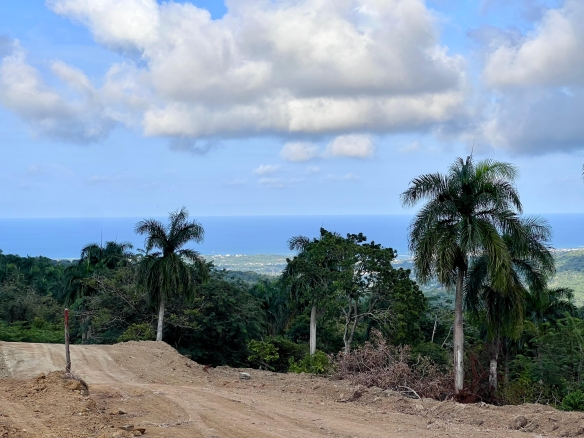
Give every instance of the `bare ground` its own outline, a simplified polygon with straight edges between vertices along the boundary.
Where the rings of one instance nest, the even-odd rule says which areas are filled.
[[[221,367],[208,369],[180,355],[167,344],[152,342],[131,342],[108,346],[71,346],[72,372],[84,382],[64,377],[64,349],[63,345],[0,342],[0,437],[125,437],[142,435],[156,437],[239,437],[243,438],[284,437],[404,437],[408,438],[439,437],[499,437],[584,436],[584,414],[561,412],[544,405],[529,405],[498,407],[482,404],[465,405],[452,402],[438,402],[430,399],[416,400],[375,388],[356,387],[347,382],[305,375],[281,374],[258,370]],[[250,380],[241,380],[240,372],[250,373]]]

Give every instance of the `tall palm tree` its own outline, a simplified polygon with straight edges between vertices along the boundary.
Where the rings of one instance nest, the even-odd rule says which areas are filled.
[[[475,163],[470,155],[466,160],[459,158],[451,165],[447,174],[433,173],[420,176],[411,181],[410,186],[400,197],[404,206],[413,206],[423,200],[428,201],[417,214],[409,229],[409,248],[414,258],[414,272],[418,281],[425,284],[436,277],[446,287],[455,287],[454,357],[455,387],[456,394],[463,388],[464,382],[463,358],[464,354],[463,310],[463,296],[464,282],[469,266],[469,257],[484,254],[488,255],[488,271],[494,286],[503,288],[510,269],[511,257],[500,232],[514,236],[519,232],[520,224],[518,215],[522,210],[520,199],[513,183],[517,176],[517,169],[510,164],[489,160],[485,160]]]
[[[498,387],[497,377],[498,373],[497,368],[501,336],[515,340],[520,336],[526,311],[526,301],[529,296],[540,296],[546,288],[548,279],[555,273],[554,257],[547,243],[551,237],[551,230],[545,221],[536,217],[529,217],[521,220],[522,233],[513,237],[507,234],[502,236],[506,244],[511,257],[511,268],[504,289],[497,288],[492,282],[488,270],[488,256],[483,254],[473,258],[468,274],[465,291],[465,302],[469,311],[481,319],[486,327],[487,337],[490,342],[489,384],[493,391]]]
[[[208,277],[208,267],[205,261],[197,251],[183,247],[188,243],[192,241],[199,243],[203,241],[204,235],[204,228],[195,221],[188,222],[188,211],[185,207],[169,214],[169,223],[166,227],[159,221],[151,219],[141,221],[136,224],[135,232],[142,235],[146,234],[145,246],[146,254],[140,262],[140,268],[139,283],[145,287],[152,302],[157,302],[159,311],[156,341],[162,341],[162,335],[165,306],[173,294],[182,294],[189,300],[194,299],[197,285],[197,279],[205,281]],[[158,251],[151,252],[154,248]]]

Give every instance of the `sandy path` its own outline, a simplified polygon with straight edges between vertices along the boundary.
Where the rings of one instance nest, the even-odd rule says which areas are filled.
[[[500,428],[474,426],[460,422],[433,422],[424,417],[397,412],[384,400],[378,397],[356,403],[338,403],[351,388],[347,382],[334,383],[326,379],[253,371],[251,380],[239,380],[239,371],[222,367],[205,373],[199,365],[179,355],[165,344],[151,342],[111,345],[71,346],[72,371],[88,383],[92,397],[103,411],[123,409],[125,420],[137,426],[147,427],[147,436],[182,437],[260,438],[267,437],[295,438],[306,437],[391,437],[525,437],[538,435],[509,430],[504,423]],[[29,379],[43,373],[64,369],[63,345],[0,342],[0,374],[13,379]],[[42,432],[44,426],[30,415],[31,426]],[[8,404],[4,407],[14,415],[16,407]]]

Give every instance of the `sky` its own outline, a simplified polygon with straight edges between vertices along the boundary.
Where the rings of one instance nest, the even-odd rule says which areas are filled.
[[[584,213],[584,120],[584,7],[582,0],[208,0],[178,1],[128,0],[18,0],[0,4],[0,180],[0,218],[87,217],[160,217],[185,205],[193,216],[365,214],[412,214],[400,204],[399,195],[418,174],[445,171],[457,157],[489,158],[514,163],[521,173],[517,184],[526,213]]]

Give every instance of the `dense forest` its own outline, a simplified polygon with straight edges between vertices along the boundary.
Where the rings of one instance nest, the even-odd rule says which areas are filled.
[[[68,261],[0,254],[0,341],[63,342],[63,309],[68,306],[72,314],[71,341],[77,343],[112,343],[136,340],[162,340],[203,365],[248,366],[282,372],[331,373],[370,385],[404,387],[438,399],[454,395],[501,404],[531,402],[550,403],[565,409],[584,409],[584,310],[576,305],[574,290],[557,283],[556,277],[566,272],[584,277],[584,251],[553,253],[547,243],[550,230],[539,218],[519,216],[504,210],[497,222],[511,221],[507,228],[489,228],[487,223],[465,221],[465,230],[472,226],[479,228],[464,245],[456,240],[454,214],[435,223],[441,209],[462,205],[468,213],[468,199],[474,196],[486,207],[484,187],[492,194],[496,182],[512,177],[508,168],[466,160],[454,164],[440,191],[427,192],[431,178],[414,180],[404,196],[404,203],[430,198],[411,228],[412,261],[396,263],[397,253],[358,232],[344,236],[321,228],[319,237],[290,236],[289,245],[293,253],[279,277],[217,269],[189,246],[205,237],[202,225],[189,220],[185,208],[171,213],[167,224],[147,219],[136,224],[136,232],[145,237],[143,250],[124,243],[90,244],[80,250],[79,260]],[[461,352],[458,372],[452,358],[458,348]],[[497,194],[489,213],[501,204],[501,194]],[[489,172],[496,172],[496,179],[481,181]],[[501,188],[515,202],[508,184]],[[420,284],[442,285],[422,291]],[[474,187],[457,186],[461,174],[463,182]],[[465,337],[457,333],[457,318]],[[461,247],[471,254],[463,258]],[[485,236],[490,246],[479,240]]]

